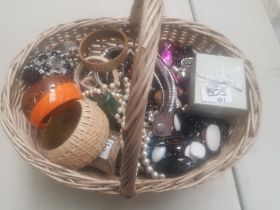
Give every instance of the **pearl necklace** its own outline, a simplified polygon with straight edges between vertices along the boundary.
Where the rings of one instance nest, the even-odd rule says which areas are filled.
[[[142,131],[142,148],[140,156],[140,161],[138,164],[138,170],[145,172],[151,177],[154,179],[163,179],[165,178],[165,174],[161,173],[159,173],[155,170],[151,164],[150,160],[148,157],[148,145],[151,141],[151,137],[152,133],[151,131],[147,132],[146,126],[146,122]]]
[[[99,94],[111,93],[114,98],[120,105],[120,106],[117,111],[119,113],[116,113],[114,117],[121,126],[123,129],[125,126],[125,110],[130,91],[130,83],[128,78],[124,76],[123,80],[124,88],[125,86],[124,94],[121,93],[122,90],[120,88],[120,83],[110,83],[109,85],[105,84],[100,85],[98,89],[98,87],[93,87],[95,88],[88,89],[83,92],[83,96],[87,97],[92,96],[93,96],[96,94],[101,95]]]

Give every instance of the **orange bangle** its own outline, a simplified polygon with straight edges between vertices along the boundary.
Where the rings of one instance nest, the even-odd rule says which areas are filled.
[[[22,106],[23,110],[26,115],[26,116],[30,116],[31,113],[34,107],[43,96],[50,91],[50,88],[52,88],[60,84],[68,83],[73,81],[70,77],[66,76],[58,75],[54,75],[52,76],[47,78],[39,81],[26,90],[23,96],[22,101]]]
[[[58,85],[54,88],[49,90],[49,92],[44,95],[38,102],[34,107],[30,115],[30,120],[33,126],[38,127],[42,127],[42,123],[43,121],[50,113],[63,104],[72,100],[82,99],[82,94],[79,88],[75,83],[71,82],[68,83],[66,83]]]

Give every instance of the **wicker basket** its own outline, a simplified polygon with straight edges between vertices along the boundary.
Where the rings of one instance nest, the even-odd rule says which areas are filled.
[[[85,19],[57,26],[42,33],[37,40],[30,44],[16,57],[11,66],[10,71],[1,91],[1,124],[19,154],[29,163],[57,181],[76,188],[87,190],[92,190],[110,194],[116,194],[120,193],[126,196],[131,196],[136,193],[171,191],[191,187],[210,179],[219,174],[234,163],[237,159],[243,155],[251,145],[259,127],[261,101],[254,70],[251,64],[238,48],[222,35],[200,24],[178,19],[162,18],[163,0],[135,0],[130,19],[126,18],[118,19],[111,18]],[[89,172],[70,170],[64,167],[52,163],[42,155],[35,139],[35,132],[21,110],[21,101],[23,90],[22,81],[18,80],[21,68],[31,58],[35,56],[43,49],[50,46],[54,46],[70,38],[80,40],[91,32],[101,28],[118,28],[127,34],[129,41],[129,47],[137,50],[134,62],[134,74],[131,82],[132,88],[126,111],[126,127],[123,133],[123,138],[125,143],[122,157],[121,176],[109,177],[103,176],[93,171]],[[156,180],[139,178],[135,176],[140,149],[140,140],[147,100],[147,96],[152,82],[158,43],[159,39],[175,40],[183,44],[192,44],[195,50],[199,52],[225,55],[242,58],[245,64],[248,92],[249,112],[244,116],[236,116],[232,122],[229,141],[224,147],[220,155],[182,176]],[[101,51],[112,43],[98,45]]]

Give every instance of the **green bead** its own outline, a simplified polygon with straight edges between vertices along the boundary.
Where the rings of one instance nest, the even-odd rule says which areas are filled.
[[[96,100],[101,109],[102,109],[107,116],[109,120],[110,124],[110,128],[113,130],[119,131],[121,127],[120,125],[115,118],[115,114],[119,113],[118,112],[118,108],[120,107],[120,104],[116,101],[111,93],[106,93],[97,96],[97,100]]]

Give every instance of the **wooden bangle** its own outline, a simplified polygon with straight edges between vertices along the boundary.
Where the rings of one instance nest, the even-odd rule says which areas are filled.
[[[83,39],[80,44],[79,51],[79,56],[83,62],[93,68],[94,71],[101,72],[111,71],[121,65],[125,60],[127,56],[128,52],[128,43],[126,35],[121,31],[116,29],[104,29],[97,31],[90,34]],[[87,52],[89,46],[90,47],[96,40],[100,39],[104,39],[105,38],[119,38],[123,43],[123,48],[120,54],[113,59],[106,63],[98,61],[92,61],[85,59],[89,56]]]
[[[93,162],[100,154],[104,146],[109,135],[109,122],[105,114],[98,106],[95,102],[86,99],[82,99],[66,103],[54,111],[52,116],[48,121],[45,128],[42,133],[41,144],[43,154],[52,162],[71,169],[79,169]]]
[[[50,89],[36,104],[31,112],[30,116],[30,120],[33,126],[38,127],[43,127],[43,121],[50,113],[63,104],[72,100],[82,99],[82,94],[78,86],[73,82],[69,82],[69,83],[60,84]]]
[[[36,83],[33,85],[28,89],[25,92],[22,99],[22,107],[25,114],[29,117],[31,112],[40,99],[48,92],[49,92],[50,88],[57,85],[69,82],[73,81],[72,80],[71,78],[67,76],[55,75],[56,76],[49,77]]]

